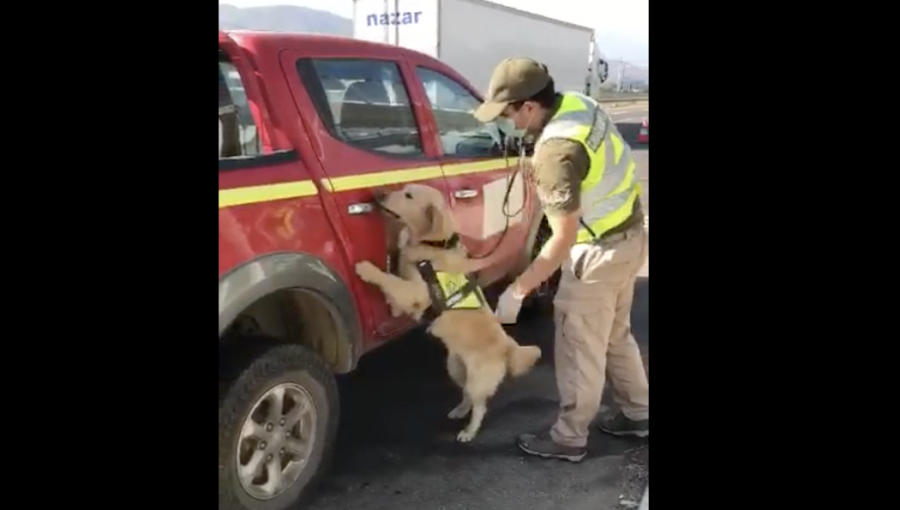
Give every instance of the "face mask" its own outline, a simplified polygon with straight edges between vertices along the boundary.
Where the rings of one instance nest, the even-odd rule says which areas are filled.
[[[519,155],[519,164],[521,165],[524,160],[524,138],[527,132],[527,128],[531,123],[534,117],[533,110],[527,121],[525,129],[517,129],[511,119],[502,116],[497,118],[493,121],[485,124],[486,129],[490,132],[495,141],[501,143],[505,146],[517,146],[520,148]]]
[[[503,117],[499,117],[495,122],[500,131],[508,137],[517,138],[521,137],[524,133],[524,130],[517,130],[515,126],[511,120],[507,118]]]

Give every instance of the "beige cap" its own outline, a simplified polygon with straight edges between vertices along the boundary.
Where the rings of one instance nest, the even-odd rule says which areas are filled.
[[[551,80],[548,70],[546,66],[530,58],[510,58],[502,61],[493,71],[484,103],[475,110],[474,117],[481,122],[490,122],[497,118],[510,103],[527,100],[545,88]]]

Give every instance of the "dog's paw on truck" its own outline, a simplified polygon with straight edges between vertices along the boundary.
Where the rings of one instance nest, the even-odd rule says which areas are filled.
[[[219,399],[219,510],[281,510],[289,507],[312,490],[316,478],[324,472],[334,445],[341,401],[333,375],[352,371],[363,354],[414,327],[408,318],[394,316],[379,289],[362,282],[353,269],[361,261],[375,261],[381,268],[390,270],[397,237],[373,206],[373,189],[390,189],[417,181],[445,192],[466,249],[474,256],[489,254],[491,265],[478,275],[483,285],[501,282],[525,267],[547,231],[532,189],[520,172],[510,187],[508,177],[517,159],[496,143],[496,127],[481,125],[468,113],[482,101],[476,90],[453,69],[426,55],[398,47],[343,38],[298,34],[219,32],[219,331],[220,394]],[[501,204],[507,192],[510,200],[505,214]]]

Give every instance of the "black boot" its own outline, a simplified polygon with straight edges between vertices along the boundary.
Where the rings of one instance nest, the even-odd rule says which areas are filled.
[[[585,457],[587,452],[586,448],[578,448],[561,445],[553,441],[548,434],[521,434],[517,440],[517,446],[523,451],[528,454],[544,458],[550,458],[566,460],[573,462],[579,462]]]
[[[649,419],[643,420],[632,420],[628,418],[620,411],[613,416],[606,418],[601,418],[598,424],[598,428],[602,431],[616,436],[649,437]]]

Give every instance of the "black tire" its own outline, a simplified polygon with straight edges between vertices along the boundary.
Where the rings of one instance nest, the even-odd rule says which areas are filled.
[[[339,417],[339,396],[334,376],[318,355],[299,345],[278,343],[267,337],[252,336],[238,339],[233,343],[236,347],[223,355],[220,349],[219,468],[219,510],[283,510],[293,507],[312,492],[318,480],[330,463]],[[237,451],[241,430],[245,421],[258,401],[273,387],[285,382],[297,384],[309,394],[316,410],[316,432],[308,462],[292,485],[274,498],[265,500],[255,498],[244,489],[238,477]]]

